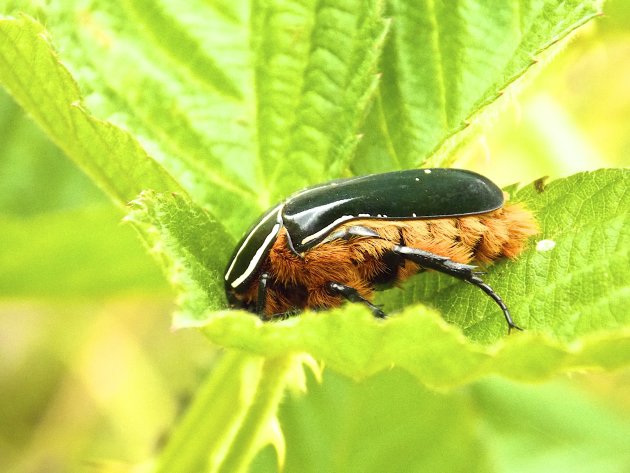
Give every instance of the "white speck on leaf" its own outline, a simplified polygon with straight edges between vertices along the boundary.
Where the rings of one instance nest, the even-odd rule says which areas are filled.
[[[537,242],[536,246],[536,250],[540,252],[544,252],[552,250],[556,245],[556,241],[548,239],[544,239]]]

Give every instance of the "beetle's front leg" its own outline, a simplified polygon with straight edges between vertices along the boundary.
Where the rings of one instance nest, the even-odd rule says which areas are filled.
[[[261,320],[265,320],[265,312],[267,297],[267,290],[270,277],[268,273],[265,272],[260,275],[258,283],[257,299],[256,308],[256,313]]]
[[[272,314],[268,316],[266,314],[266,307],[269,283],[271,276],[265,272],[260,275],[258,283],[258,287],[256,309],[256,313],[262,321],[277,320],[283,320],[296,315],[301,311],[298,310],[290,310],[285,312]]]
[[[340,295],[350,302],[358,302],[366,304],[370,309],[375,317],[380,318],[385,318],[386,314],[378,307],[373,304],[362,296],[359,293],[355,288],[339,283],[333,282],[329,282],[325,285],[328,291],[333,294]]]
[[[417,264],[424,268],[431,269],[447,274],[469,283],[479,288],[494,300],[501,309],[508,325],[508,333],[513,329],[522,330],[512,319],[508,309],[501,297],[487,284],[480,277],[481,272],[474,270],[478,267],[472,265],[457,263],[446,257],[442,256],[420,249],[397,245],[391,250],[396,254]]]

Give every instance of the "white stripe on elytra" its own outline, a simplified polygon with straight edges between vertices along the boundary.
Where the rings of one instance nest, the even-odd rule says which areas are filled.
[[[248,245],[249,241],[259,228],[271,218],[275,216],[278,222],[272,229],[261,246],[256,252],[250,263],[243,274],[230,284],[235,288],[251,274],[256,267],[260,259],[265,248],[271,240],[271,239],[275,237],[280,227],[280,213],[283,207],[283,203],[277,206],[278,212],[270,212],[267,218],[260,221],[258,225],[251,231],[246,239],[240,247],[225,275],[225,280],[228,280],[236,262],[244,248]]]
[[[301,241],[302,246],[303,245],[315,239],[316,239],[322,235],[327,233],[334,228],[343,222],[357,218],[357,216],[349,215],[345,215],[340,217],[327,226],[315,233],[307,236]],[[361,214],[362,216],[368,214]]]

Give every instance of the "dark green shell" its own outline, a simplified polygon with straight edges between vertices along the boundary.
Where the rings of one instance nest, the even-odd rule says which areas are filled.
[[[337,181],[303,191],[287,201],[282,213],[283,224],[289,235],[294,248],[300,254],[321,242],[335,227],[348,220],[370,218],[395,220],[449,217],[485,213],[501,207],[504,200],[502,190],[488,179],[470,171],[456,169],[437,168],[429,169],[409,170],[364,176]]]
[[[243,238],[236,249],[225,274],[226,289],[229,298],[231,291],[244,290],[257,275],[282,227],[286,229],[292,249],[300,255],[323,241],[336,227],[345,222],[358,219],[410,220],[460,216],[486,213],[501,207],[504,201],[502,190],[488,179],[478,174],[464,170],[440,168],[399,171],[338,180],[303,190],[295,194],[284,203],[276,206],[265,213]]]

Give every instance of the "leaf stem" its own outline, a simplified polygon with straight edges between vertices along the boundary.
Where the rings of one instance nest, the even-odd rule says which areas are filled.
[[[221,457],[221,452],[225,452],[243,417],[253,396],[248,394],[245,383],[256,383],[262,367],[262,359],[235,351],[230,351],[220,360],[199,388],[192,403],[187,410],[184,417],[175,428],[167,444],[157,459],[155,471],[159,473],[177,472],[186,473],[205,471],[210,458]]]
[[[265,429],[270,429],[286,386],[289,371],[293,365],[294,358],[289,356],[268,359],[264,362],[262,372],[255,399],[245,417],[236,436],[232,442],[228,452],[218,471],[220,473],[234,473],[246,471],[258,450],[264,446],[270,439],[270,431],[265,436]]]
[[[269,437],[264,435],[270,427],[288,379],[288,373],[293,361],[293,357],[266,359],[232,350],[224,356],[203,383],[189,408],[156,461],[155,473],[164,473],[176,471],[180,473],[197,473],[202,471],[235,473],[245,470],[258,450]]]

